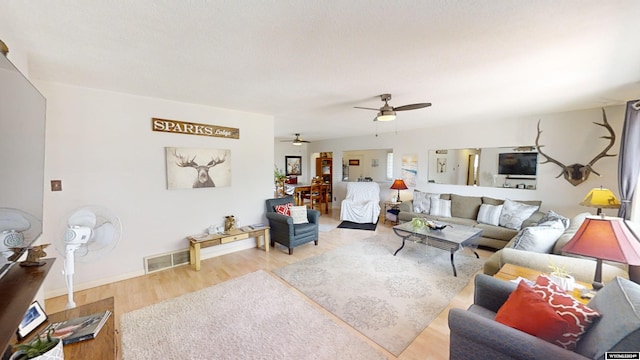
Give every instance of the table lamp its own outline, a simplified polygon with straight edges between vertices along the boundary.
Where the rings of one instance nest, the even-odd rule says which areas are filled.
[[[597,215],[602,215],[602,208],[609,208],[616,209],[620,207],[620,203],[611,190],[600,187],[600,188],[591,189],[582,201],[580,205],[597,208]]]
[[[408,188],[405,183],[402,179],[396,179],[390,188],[391,189],[398,190],[396,201],[400,201],[400,190],[404,190],[408,189]]]
[[[598,290],[603,287],[602,280],[602,261],[607,260],[626,264],[634,266],[640,265],[640,243],[633,231],[629,228],[627,223],[622,218],[610,217],[587,217],[573,237],[560,251],[594,258],[597,260],[594,280],[592,284],[594,290]]]

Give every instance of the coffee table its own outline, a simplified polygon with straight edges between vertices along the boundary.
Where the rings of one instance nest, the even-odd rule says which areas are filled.
[[[477,228],[461,225],[457,225],[442,223],[438,224],[447,225],[443,230],[434,230],[427,228],[415,228],[410,221],[402,224],[394,226],[393,230],[396,235],[402,238],[402,246],[395,251],[394,256],[404,248],[405,242],[409,239],[414,238],[418,242],[426,245],[444,250],[449,251],[454,276],[457,277],[457,273],[454,262],[454,253],[463,247],[470,247],[477,258],[480,257],[474,249],[478,247],[474,240],[481,236],[482,230]]]

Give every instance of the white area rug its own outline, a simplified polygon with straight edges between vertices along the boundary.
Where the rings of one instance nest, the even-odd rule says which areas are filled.
[[[478,259],[469,251],[455,253],[455,260],[458,276],[453,276],[449,252],[410,242],[396,256],[392,255],[402,242],[399,237],[391,234],[374,236],[273,271],[300,291],[390,352],[397,356],[429,325],[450,302],[454,296],[468,284],[472,275],[482,267],[484,259]]]
[[[343,328],[276,279],[264,271],[259,271],[192,293],[188,294],[131,312],[123,314],[121,318],[123,360],[155,359],[353,359],[387,359],[364,341]]]

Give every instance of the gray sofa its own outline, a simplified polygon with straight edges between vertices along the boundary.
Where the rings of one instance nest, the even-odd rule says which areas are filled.
[[[550,272],[549,266],[552,262],[559,266],[564,266],[569,273],[576,279],[584,282],[591,283],[594,278],[596,262],[592,259],[565,254],[561,252],[562,247],[572,238],[586,217],[592,214],[588,213],[582,213],[577,215],[570,220],[569,226],[560,237],[556,240],[551,253],[540,253],[515,249],[513,248],[513,240],[508,243],[503,249],[497,251],[489,257],[485,263],[483,272],[488,275],[495,275],[503,265],[508,263],[533,269],[543,272]],[[625,278],[629,277],[627,267],[621,264],[613,264],[604,262],[603,265],[602,279],[605,284],[607,282],[618,276]]]
[[[500,205],[505,201],[488,197],[463,196],[454,194],[440,194],[440,199],[451,200],[451,213],[452,217],[435,217],[431,215],[423,213],[417,213],[413,211],[413,200],[403,201],[399,206],[398,223],[410,222],[414,218],[419,217],[426,218],[431,220],[476,227],[483,230],[482,236],[477,241],[478,245],[496,249],[502,249],[517,234],[517,230],[504,227],[480,223],[479,224],[476,220],[481,204]],[[538,222],[545,213],[537,211],[526,220],[525,220],[521,227],[529,226]],[[526,201],[514,200],[527,204],[540,206],[542,201]]]
[[[481,274],[475,277],[474,302],[467,310],[454,308],[449,311],[448,320],[450,331],[450,359],[545,359],[603,359],[606,351],[637,352],[640,341],[640,285],[618,277],[604,286],[587,305],[602,314],[579,340],[575,351],[571,351],[549,342],[497,322],[494,319],[497,311],[516,287],[515,283],[504,281]]]

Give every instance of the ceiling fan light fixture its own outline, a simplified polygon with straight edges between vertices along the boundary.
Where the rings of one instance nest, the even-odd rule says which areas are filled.
[[[297,140],[294,140],[292,143],[292,145],[297,146],[301,146],[302,144],[303,143]]]
[[[378,121],[392,121],[396,119],[396,115],[395,111],[380,111],[377,116],[376,119]]]

